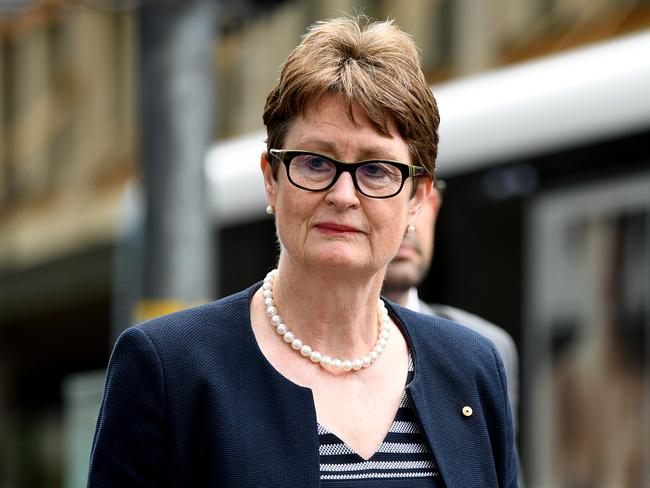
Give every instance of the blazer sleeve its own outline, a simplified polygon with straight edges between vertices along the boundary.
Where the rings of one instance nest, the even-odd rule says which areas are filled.
[[[137,328],[129,328],[121,335],[115,345],[108,367],[103,399],[99,414],[91,453],[88,488],[123,487],[158,487],[167,486],[165,480],[169,480],[166,471],[169,444],[166,426],[165,378],[160,359],[152,342],[145,332]]]

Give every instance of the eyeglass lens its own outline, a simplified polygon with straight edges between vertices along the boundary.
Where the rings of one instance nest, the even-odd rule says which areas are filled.
[[[292,158],[289,169],[290,178],[297,184],[311,190],[321,190],[331,184],[337,173],[336,163],[322,156],[309,154],[301,154]],[[384,196],[393,194],[399,190],[402,182],[402,173],[399,168],[390,164],[377,161],[364,164],[357,167],[354,176],[359,187],[363,193],[372,196]]]

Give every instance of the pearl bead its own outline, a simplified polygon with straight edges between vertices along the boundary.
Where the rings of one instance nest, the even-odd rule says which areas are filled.
[[[352,369],[353,365],[351,361],[349,360],[344,360],[342,364],[342,366],[345,371],[349,371]]]
[[[267,316],[271,317],[277,314],[277,310],[274,306],[270,306],[266,308],[266,312]]]
[[[331,363],[332,368],[336,370],[340,370],[342,368],[343,364],[341,360],[339,359],[333,359]]]
[[[268,281],[270,282],[265,282],[262,286],[262,290],[267,291],[272,290],[272,281]]]
[[[263,292],[262,293],[264,298],[272,298],[272,292],[269,290],[263,290]]]
[[[309,356],[309,358],[312,362],[317,363],[321,362],[322,361],[322,357],[320,353],[317,351],[312,351]]]
[[[291,343],[291,347],[295,350],[297,350],[301,348],[303,344],[301,340],[297,338],[295,338]]]
[[[379,337],[381,338],[379,339],[388,339],[389,335],[389,334],[388,330],[382,330]]]
[[[387,340],[384,338],[380,338],[376,344],[382,347],[382,349],[385,348],[386,344],[387,344]]]
[[[264,301],[266,307],[269,307],[274,305],[274,302],[272,298],[265,298]]]
[[[288,331],[284,334],[283,338],[286,343],[292,343],[295,337],[294,333],[290,331]]]
[[[279,315],[275,315],[271,317],[271,321],[272,325],[276,326],[282,323],[282,320],[280,316]]]
[[[308,345],[303,345],[300,349],[300,354],[305,357],[310,357],[312,353],[312,350],[310,346]]]
[[[362,361],[362,367],[366,368],[366,367],[370,366],[371,362],[371,359],[369,355],[365,356],[364,356],[361,361]]]
[[[288,331],[288,327],[284,324],[280,323],[276,328],[276,332],[281,335],[283,335]]]
[[[363,363],[361,359],[357,359],[353,361],[352,365],[352,369],[356,370],[354,371],[361,369],[363,365]]]
[[[371,351],[369,355],[370,357],[371,362],[374,362],[378,357],[378,353],[374,350],[372,351]]]
[[[331,366],[332,362],[332,358],[326,355],[324,356],[322,356],[320,363],[323,367],[327,367]]]

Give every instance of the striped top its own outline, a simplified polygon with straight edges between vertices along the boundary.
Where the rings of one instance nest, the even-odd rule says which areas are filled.
[[[334,488],[352,487],[357,488],[371,487],[382,488],[429,488],[442,486],[437,469],[413,405],[405,389],[394,420],[383,442],[370,459],[365,460],[342,440],[318,423],[320,447],[320,471],[321,487]],[[409,355],[409,368],[407,384],[411,381],[414,373],[413,362]]]

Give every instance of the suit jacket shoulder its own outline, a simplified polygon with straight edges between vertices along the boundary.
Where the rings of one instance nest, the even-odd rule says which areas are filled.
[[[509,333],[504,329],[490,322],[479,316],[452,306],[439,304],[425,304],[427,308],[427,312],[440,317],[448,319],[478,332],[492,341],[500,352],[505,363],[510,362],[517,363],[517,355],[515,343]]]

